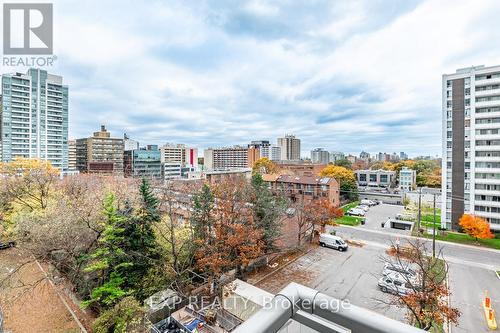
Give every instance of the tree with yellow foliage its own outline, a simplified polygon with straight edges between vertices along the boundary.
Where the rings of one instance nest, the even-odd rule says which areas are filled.
[[[270,160],[266,157],[263,157],[256,161],[256,162],[253,168],[253,174],[257,173],[264,174],[275,174],[279,172],[280,170],[279,166],[274,162]]]
[[[37,159],[17,158],[10,162],[0,163],[0,174],[3,178],[0,190],[5,194],[8,199],[19,204],[24,207],[33,210],[46,208],[50,197],[55,188],[55,183],[59,177],[59,171],[55,168],[51,166],[50,162],[42,161]]]
[[[329,165],[320,171],[320,177],[331,177],[336,179],[339,183],[340,189],[340,193],[349,199],[354,200],[358,197],[357,190],[357,184],[355,175],[353,171],[344,167],[340,166],[333,165]]]

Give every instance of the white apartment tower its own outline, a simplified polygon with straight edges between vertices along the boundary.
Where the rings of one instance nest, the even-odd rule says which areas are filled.
[[[311,151],[311,157],[312,163],[319,164],[328,164],[330,160],[330,153],[324,149],[322,148],[316,148]]]
[[[68,170],[68,87],[63,84],[61,76],[53,75],[44,70],[31,68],[26,74],[20,73],[6,74],[2,75],[2,96],[0,108],[0,137],[1,161],[7,162],[17,157],[35,158],[51,162],[52,166],[62,170]]]
[[[277,143],[281,150],[281,160],[300,160],[301,148],[301,141],[293,135],[285,135],[285,137],[277,139]]]
[[[485,218],[490,224],[491,230],[500,230],[500,66],[489,67],[477,66],[457,70],[455,74],[443,74],[442,89],[442,105],[443,113],[442,126],[443,130],[442,191],[442,226],[453,229],[458,229],[458,222],[463,213],[469,213]]]

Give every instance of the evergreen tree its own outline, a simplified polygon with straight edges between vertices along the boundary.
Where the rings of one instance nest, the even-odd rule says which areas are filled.
[[[91,292],[91,297],[84,305],[92,305],[102,308],[108,308],[114,305],[122,298],[128,295],[132,295],[140,301],[149,296],[144,294],[142,286],[143,281],[159,257],[153,225],[161,219],[158,210],[158,200],[154,195],[148,182],[143,178],[139,191],[141,200],[139,206],[135,211],[127,201],[123,210],[119,211],[115,203],[115,196],[111,193],[105,198],[103,214],[105,218],[103,224],[103,231],[99,239],[99,245],[91,257],[91,263],[86,267],[86,272],[97,272],[102,283]]]
[[[214,221],[213,212],[215,204],[215,199],[213,194],[210,188],[207,184],[204,184],[200,192],[193,197],[193,210],[191,218],[191,222],[194,228],[195,237],[199,239],[203,239],[210,242],[213,237],[212,233]]]
[[[120,215],[115,204],[115,195],[109,194],[105,199],[103,205],[103,214],[105,218],[103,222],[103,230],[99,239],[99,245],[95,251],[91,256],[91,262],[85,269],[86,272],[95,272],[99,275],[100,285],[92,290],[89,300],[82,303],[85,307],[91,305],[100,308],[106,308],[112,306],[128,293],[124,285],[126,284],[126,276],[124,271],[129,267],[133,265],[128,259],[124,249],[123,251],[125,240],[124,235],[126,218]]]
[[[129,256],[133,258],[134,265],[128,270],[127,283],[128,287],[135,290],[134,294],[140,301],[150,295],[144,295],[140,286],[144,278],[155,263],[159,256],[156,239],[154,231],[154,225],[160,221],[161,217],[158,209],[159,201],[154,194],[147,180],[143,177],[139,190],[141,200],[139,206],[130,218],[124,231],[124,235],[126,240],[126,250]],[[127,211],[127,216],[131,216],[131,212]]]
[[[264,251],[268,253],[276,250],[276,242],[281,234],[281,218],[286,208],[286,199],[280,195],[274,195],[267,186],[260,173],[255,173],[252,177],[251,183],[253,191],[252,199],[254,222],[257,228],[263,233]]]

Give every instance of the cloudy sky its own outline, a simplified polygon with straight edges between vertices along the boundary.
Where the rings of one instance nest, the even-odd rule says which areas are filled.
[[[500,59],[500,1],[429,1],[399,0],[331,1],[324,0],[182,1],[107,1],[55,0],[54,5],[54,45],[58,61],[50,71],[63,76],[70,89],[70,138],[87,136],[104,123],[116,137],[126,133],[143,144],[173,142],[193,144],[201,147],[240,144],[259,139],[275,140],[287,132],[302,138],[302,150],[305,157],[314,146],[349,152],[405,151],[411,154],[440,154],[441,120],[441,75],[472,65],[499,65]]]

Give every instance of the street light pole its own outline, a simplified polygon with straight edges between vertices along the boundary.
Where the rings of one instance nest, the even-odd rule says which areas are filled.
[[[433,258],[435,258],[435,254],[436,248],[435,250],[436,232],[436,195],[434,192],[433,197],[433,233],[432,248]]]

